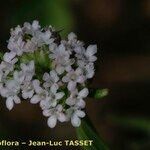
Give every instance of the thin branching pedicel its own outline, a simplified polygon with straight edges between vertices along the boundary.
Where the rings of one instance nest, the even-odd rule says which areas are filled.
[[[80,126],[81,121],[80,118],[84,118],[85,114],[83,110],[85,106],[85,102],[83,99],[87,97],[89,93],[87,86],[87,80],[93,77],[95,72],[94,67],[94,63],[97,59],[95,55],[97,51],[97,45],[90,45],[86,48],[84,47],[84,43],[78,40],[77,41],[77,36],[73,33],[69,33],[67,40],[61,40],[54,28],[50,26],[46,28],[41,28],[38,21],[33,21],[33,24],[28,23],[24,23],[23,27],[19,26],[11,30],[11,36],[8,42],[8,46],[9,52],[6,52],[3,57],[3,60],[0,65],[0,95],[6,99],[6,107],[10,110],[14,107],[14,103],[15,104],[21,103],[21,100],[29,100],[33,104],[39,104],[43,112],[44,116],[48,117],[47,125],[51,128],[55,127],[57,121],[64,122],[71,120],[72,125],[76,127]]]

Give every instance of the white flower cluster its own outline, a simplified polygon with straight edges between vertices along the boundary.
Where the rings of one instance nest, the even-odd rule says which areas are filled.
[[[78,127],[82,121],[80,119],[84,117],[86,113],[82,110],[85,106],[85,102],[83,99],[87,97],[89,93],[88,89],[86,84],[88,79],[92,78],[94,74],[94,62],[98,59],[94,56],[97,51],[97,45],[90,45],[86,49],[81,41],[77,40],[77,36],[73,33],[69,33],[67,40],[61,40],[58,42],[57,32],[51,27],[41,28],[38,21],[33,21],[33,24],[28,23],[24,23],[23,27],[18,26],[14,29],[11,30],[11,36],[8,42],[8,46],[9,52],[6,52],[3,57],[3,60],[0,65],[0,95],[6,99],[6,107],[10,110],[14,107],[14,103],[15,104],[21,103],[21,99],[28,100],[33,104],[39,104],[43,112],[44,116],[48,117],[47,125],[51,128],[55,127],[57,121],[64,122],[71,120],[71,122],[74,127]],[[24,58],[26,58],[24,62]]]

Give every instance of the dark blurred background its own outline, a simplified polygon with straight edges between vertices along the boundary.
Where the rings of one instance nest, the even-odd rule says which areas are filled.
[[[149,116],[150,85],[150,0],[69,0],[44,0],[40,1],[34,0],[0,0],[0,49],[3,51],[7,50],[7,41],[9,38],[9,34],[10,28],[14,27],[19,24],[22,24],[26,21],[31,21],[35,19],[39,20],[42,25],[52,25],[58,29],[64,29],[62,36],[68,35],[66,34],[72,31],[77,33],[79,39],[85,41],[86,44],[98,44],[98,58],[96,74],[92,83],[93,87],[109,88],[109,95],[100,101],[92,99],[87,99],[87,112],[98,132],[108,144],[112,150],[150,150],[150,120]],[[76,139],[75,129],[68,123],[66,124],[58,124],[56,128],[51,129],[47,127],[46,120],[42,115],[39,107],[24,101],[21,105],[16,105],[10,113],[5,107],[5,101],[1,99],[0,106],[0,139],[24,140],[35,139]],[[44,146],[38,149],[46,149]],[[4,150],[4,147],[0,148]]]

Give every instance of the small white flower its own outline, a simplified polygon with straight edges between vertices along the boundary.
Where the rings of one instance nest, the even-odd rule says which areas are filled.
[[[38,21],[34,20],[32,24],[28,23],[30,22],[25,22],[23,28],[22,29],[24,33],[28,34],[33,35],[40,30],[41,27],[40,26]]]
[[[51,89],[49,93],[47,93],[47,94],[42,100],[41,98],[40,105],[43,110],[46,109],[48,109],[52,107],[56,107],[57,104],[59,100],[63,98],[64,94],[63,92],[57,92],[57,89]]]
[[[66,51],[65,46],[62,44],[60,44],[57,48],[52,51],[50,52],[52,52],[49,56],[52,60],[53,58],[53,62],[52,62],[54,67],[56,67],[56,70],[58,74],[60,74],[64,73],[65,69],[66,70],[70,68],[67,68],[73,64],[73,61],[69,59],[70,55],[68,51]]]
[[[44,110],[43,113],[43,115],[48,116],[49,116],[47,123],[50,128],[54,128],[56,125],[58,119],[60,122],[65,122],[66,120],[66,116],[63,112],[63,108],[62,105],[57,105],[56,108],[52,108],[48,110]]]
[[[71,117],[71,122],[74,127],[79,127],[81,123],[81,119],[79,119],[85,117],[85,113],[83,111],[79,110],[75,110],[72,116]]]
[[[22,71],[18,72],[19,71],[14,71],[13,76],[14,80],[17,81],[20,85],[24,80],[25,76],[23,72]]]
[[[3,57],[4,61],[11,63],[12,61],[16,55],[16,53],[14,52],[8,52],[10,53],[5,53]]]
[[[15,102],[17,104],[21,102],[19,97],[16,95],[18,94],[20,90],[20,86],[17,81],[13,80],[9,80],[6,84],[6,86],[1,88],[0,92],[1,96],[5,97],[7,98],[6,102],[6,106],[10,111],[13,107]]]
[[[97,53],[97,45],[89,45],[87,48],[86,52],[85,53],[86,58],[90,61],[88,62],[93,62],[97,60],[97,57],[93,55],[96,53]]]
[[[79,108],[84,108],[85,107],[85,103],[83,99],[84,98],[86,98],[88,96],[89,92],[87,88],[85,88],[80,91],[81,92],[71,93],[71,94],[66,100],[66,104],[70,106],[74,106],[73,105],[78,107]]]
[[[38,94],[44,91],[42,87],[40,85],[40,81],[36,79],[32,81],[32,84],[34,88],[36,94],[37,93]]]
[[[93,63],[98,59],[96,58],[98,57],[94,56],[97,51],[97,46],[95,45],[89,45],[85,51],[85,48],[80,48],[77,52],[76,50],[77,54],[76,52],[77,62],[78,66],[84,70],[86,78],[88,79],[93,77],[94,75],[95,70],[94,69],[94,65]]]
[[[30,61],[30,62],[26,64],[22,63],[20,66],[20,67],[22,70],[25,76],[25,81],[30,81],[35,73],[35,68],[34,61]]]
[[[21,56],[23,53],[24,49],[24,45],[25,43],[22,39],[22,37],[18,37],[17,40],[15,37],[11,37],[8,42],[8,44],[7,48],[11,51],[15,53],[19,56]]]
[[[16,96],[9,96],[6,100],[6,107],[10,110],[12,110],[13,106],[14,108],[14,103],[18,104],[21,103],[20,98],[19,97],[15,95]]]
[[[45,81],[43,85],[45,88],[49,88],[50,87],[54,85],[52,84],[56,84],[59,80],[59,78],[55,70],[51,70],[53,71],[50,71],[50,74],[46,73],[44,73],[43,78],[44,82]]]
[[[21,85],[22,93],[22,97],[25,99],[32,98],[33,94],[34,94],[34,90],[32,82],[28,81],[27,81],[22,84],[24,85]]]
[[[94,64],[92,63],[90,63],[86,65],[85,68],[85,74],[88,79],[92,78],[93,77],[95,72],[94,68]]]
[[[64,94],[63,92],[57,92],[57,88],[55,89],[56,88],[51,88],[50,92],[51,102],[51,106],[54,107],[57,105],[58,101],[59,100],[63,98]]]
[[[43,91],[40,92],[42,93],[36,94],[31,98],[30,103],[35,104],[39,103],[40,101],[48,99],[47,98],[47,92],[43,90]]]
[[[66,116],[68,120],[71,120],[71,124],[75,127],[79,127],[81,123],[81,118],[85,117],[85,112],[80,109],[76,107],[71,107],[67,109],[66,112]]]
[[[36,104],[43,100],[46,100],[48,96],[48,91],[44,90],[41,86],[40,88],[40,84],[39,80],[34,80],[32,84],[33,84],[33,87],[36,94],[32,97],[30,101],[32,104]]]
[[[32,28],[33,30],[37,30],[40,29],[39,21],[35,20],[34,20],[32,24]]]
[[[38,47],[37,42],[33,37],[31,40],[26,40],[28,41],[24,44],[23,51],[26,52],[32,52],[32,53],[36,50],[37,50]]]
[[[0,65],[0,69],[1,75],[3,75],[5,77],[11,72],[12,72],[14,68],[14,64],[3,61],[2,61]]]
[[[18,25],[15,29],[11,29],[11,36],[13,37],[18,35],[19,37],[22,33],[22,28]]]
[[[51,34],[50,30],[48,30],[44,32],[41,32],[37,35],[36,35],[38,46],[41,46],[45,44],[48,45],[52,43],[53,43],[54,39],[52,37],[51,39],[52,32]]]
[[[75,33],[72,32],[68,34],[68,40],[70,41],[74,41],[75,40],[76,42],[77,38],[77,35],[76,37]]]
[[[89,92],[87,88],[82,89],[78,94],[78,98],[80,99],[85,98],[88,96]]]
[[[70,81],[67,86],[68,90],[73,93],[75,90],[76,92],[76,89],[77,83],[73,81]]]
[[[64,43],[66,43],[66,47],[67,45],[69,49],[69,46],[71,48],[70,51],[75,51],[76,53],[79,49],[80,53],[82,50],[81,51],[82,47],[83,49],[84,43],[78,40],[77,39],[77,35],[76,37],[75,33],[72,32],[68,34],[68,41]]]
[[[86,79],[84,75],[83,74],[82,69],[78,68],[74,71],[75,70],[72,70],[66,74],[67,75],[63,77],[62,80],[64,82],[68,82],[68,87],[69,91],[73,91],[76,87],[76,83],[84,83],[85,79]]]

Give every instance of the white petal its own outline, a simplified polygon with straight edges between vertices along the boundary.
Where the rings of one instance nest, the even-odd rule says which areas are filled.
[[[9,110],[13,110],[12,109],[14,106],[14,102],[12,97],[8,97],[6,101],[6,106]]]
[[[77,106],[81,108],[85,108],[85,104],[86,105],[84,100],[82,99],[81,99],[76,103],[76,107]]]
[[[94,70],[90,70],[92,71],[88,71],[86,74],[86,77],[89,79],[93,77],[94,75]]]
[[[60,104],[58,104],[56,108],[58,112],[61,112],[63,110],[63,106]]]
[[[31,98],[30,103],[34,104],[38,104],[36,103],[40,102],[41,98],[37,95],[35,95]]]
[[[56,84],[56,83],[52,85],[50,89],[50,90],[54,95],[56,93],[59,87],[58,84]]]
[[[89,61],[92,62],[96,61],[97,59],[97,57],[95,56],[91,56],[90,58],[89,56]]]
[[[14,80],[8,80],[8,83],[7,81],[6,86],[9,88],[7,89],[15,90],[14,87],[16,87],[17,82]]]
[[[20,83],[22,83],[24,79],[24,75],[22,71],[18,72],[19,71],[14,71],[14,75],[13,73],[14,79]]]
[[[51,33],[48,29],[44,34],[43,32],[43,39],[45,42],[49,41],[50,36],[51,38]]]
[[[70,106],[73,106],[75,104],[76,100],[77,99],[73,98],[70,97],[66,99],[66,104]]]
[[[81,75],[83,71],[82,70],[79,66],[75,71],[76,75]]]
[[[78,117],[82,118],[85,117],[85,112],[80,110],[76,110],[75,113]]]
[[[29,70],[33,70],[35,68],[34,61],[30,61],[28,66],[29,68]]]
[[[50,83],[46,82],[44,84],[43,82],[43,87],[46,89],[50,87],[52,85]]]
[[[67,82],[69,82],[69,77],[68,76],[64,76],[62,79],[62,81],[66,83]]]
[[[76,37],[75,33],[72,32],[68,34],[68,40],[73,40],[77,38],[77,35]]]
[[[28,93],[28,98],[31,98],[33,96],[34,92],[34,90],[30,90]]]
[[[22,91],[22,96],[24,99],[31,98],[33,96],[34,92],[34,90],[29,90],[31,91]]]
[[[49,103],[47,101],[43,100],[40,101],[40,106],[42,110],[50,108],[49,107],[49,105],[46,105]]]
[[[88,97],[86,96],[90,93],[89,92],[87,88],[85,88],[81,90],[78,94],[78,96],[83,98]]]
[[[52,100],[50,105],[52,106],[50,107],[56,107],[57,103],[57,100],[55,98],[54,100]]]
[[[70,67],[71,64],[67,66],[66,65],[65,70],[68,72],[70,72],[72,69],[71,65]]]
[[[40,27],[39,22],[36,20],[34,20],[32,24],[32,28],[35,30],[39,29]]]
[[[60,93],[56,93],[55,98],[57,100],[62,98],[65,94],[62,92],[58,92]]]
[[[21,62],[20,67],[23,71],[26,71],[26,65],[23,63],[22,64]]]
[[[71,81],[69,82],[67,87],[69,91],[75,91],[76,87],[76,82]]]
[[[86,54],[87,56],[91,56],[95,54],[97,51],[97,45],[90,45],[87,47]]]
[[[54,128],[56,126],[57,120],[56,116],[55,115],[51,115],[53,116],[49,117],[47,123],[50,128]]]
[[[7,97],[9,93],[9,90],[7,88],[3,88],[3,86],[0,91],[2,97]]]
[[[79,76],[76,81],[79,83],[83,83],[85,80],[85,76]]]
[[[18,96],[14,96],[14,98],[13,98],[15,103],[17,104],[21,103],[21,101],[19,97]]]
[[[23,99],[27,99],[28,97],[28,93],[23,91],[22,90],[22,95]]]
[[[45,74],[44,72],[43,79],[44,81],[48,81],[50,79],[50,75],[46,72]]]
[[[61,66],[57,66],[56,69],[57,73],[60,75],[64,72],[65,68]]]
[[[74,51],[77,53],[81,53],[82,51],[81,47],[75,47]],[[77,56],[77,55],[76,54],[76,56]]]
[[[5,53],[3,57],[4,61],[9,62],[16,56],[16,53],[14,52],[8,52],[10,53]]]
[[[73,116],[71,118],[71,122],[74,127],[79,127],[81,123],[81,122],[80,118],[75,114],[73,114]]]
[[[43,110],[43,115],[47,117],[51,115],[51,112],[47,109],[45,110]]]
[[[33,84],[34,89],[36,93],[40,93],[42,90],[42,88],[40,86],[40,81],[38,80],[33,80],[32,84]]]
[[[49,46],[49,50],[52,51],[54,51],[56,49],[57,45],[55,43],[51,43]],[[51,54],[50,57],[51,59]]]
[[[56,72],[53,70],[54,71],[50,71],[50,76],[51,76],[53,81],[56,82],[59,80],[59,77],[58,77]]]
[[[66,121],[66,117],[64,113],[59,113],[58,116],[58,120],[61,122],[65,122]]]
[[[66,53],[64,44],[60,44],[58,48],[58,51],[62,53],[63,55],[65,51]]]

